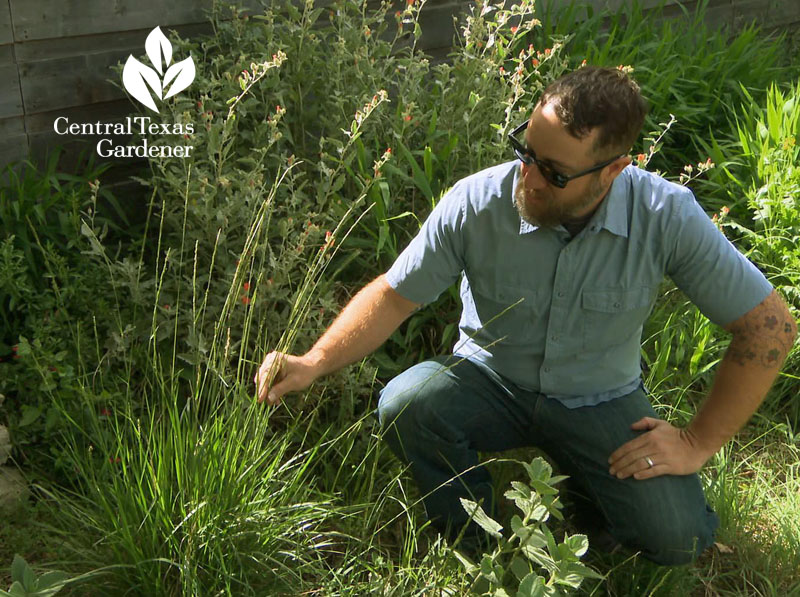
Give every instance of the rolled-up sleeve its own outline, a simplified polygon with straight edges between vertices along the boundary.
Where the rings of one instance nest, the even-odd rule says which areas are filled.
[[[390,286],[402,296],[411,301],[422,304],[433,302],[443,291],[456,282],[464,268],[464,229],[464,200],[461,184],[456,184],[439,202],[424,223],[416,236],[402,253],[398,257],[386,274],[386,278]]]
[[[667,274],[705,316],[718,325],[724,326],[737,319],[762,302],[772,292],[772,286],[765,277],[722,233],[705,213],[692,195],[688,193],[681,201],[681,209],[675,212],[670,220],[670,230],[667,238],[673,239],[667,265]]]

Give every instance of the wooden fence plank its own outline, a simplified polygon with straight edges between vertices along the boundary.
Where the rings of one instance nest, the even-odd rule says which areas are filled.
[[[0,168],[11,162],[20,160],[27,156],[28,152],[28,141],[25,129],[23,117],[18,116],[10,118],[0,118]]]
[[[14,43],[10,6],[6,3],[0,3],[0,45]]]
[[[119,0],[113,3],[106,0],[64,0],[48,3],[25,0],[10,0],[15,36],[18,41],[37,40],[144,29],[151,29],[156,26],[169,27],[191,23],[206,23],[213,4],[212,0],[179,1],[165,2],[158,0]],[[255,10],[261,8],[257,0],[247,0],[242,4]]]
[[[150,31],[142,30],[135,32],[127,32],[117,35],[106,34],[94,36],[47,40],[19,44],[20,72],[26,114],[33,114],[82,105],[115,100],[125,97],[125,93],[110,81],[122,82],[112,67],[125,61],[128,55],[141,56],[144,52],[144,40]],[[191,37],[210,31],[210,26],[203,24],[177,28],[182,37]]]
[[[0,119],[24,114],[17,66],[14,62],[14,56],[12,44],[0,46],[0,81],[4,82],[0,90]]]

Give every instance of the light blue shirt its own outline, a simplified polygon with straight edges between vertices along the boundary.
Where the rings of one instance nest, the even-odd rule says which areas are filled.
[[[700,207],[690,190],[639,168],[628,165],[614,181],[609,192],[582,231],[572,238],[565,228],[536,227],[522,220],[513,202],[513,191],[519,172],[518,160],[489,168],[459,181],[438,203],[413,240],[387,272],[388,283],[403,297],[421,304],[432,302],[448,287],[460,279],[460,294],[463,306],[454,354],[485,366],[523,388],[538,391],[571,407],[592,405],[630,393],[641,384],[640,356],[642,327],[653,306],[660,283],[666,274],[715,324],[727,325],[759,304],[773,289],[762,273],[729,242]]]

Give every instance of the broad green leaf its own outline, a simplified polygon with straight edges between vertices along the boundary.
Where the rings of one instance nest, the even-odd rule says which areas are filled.
[[[467,574],[473,577],[480,571],[480,567],[470,560],[467,556],[463,555],[460,551],[454,549],[453,553],[455,556],[464,567]]]
[[[22,416],[18,424],[21,428],[29,425],[33,423],[41,416],[42,412],[40,408],[27,405],[22,406]]]
[[[11,586],[8,595],[11,597],[30,597],[30,595],[19,581],[15,581]]]
[[[564,542],[571,554],[579,558],[583,556],[586,552],[588,550],[589,544],[588,538],[583,534],[576,534],[567,537]]]
[[[532,488],[542,495],[554,495],[558,494],[558,490],[554,488],[548,483],[538,480],[531,480],[530,484]]]
[[[460,498],[462,506],[478,525],[491,535],[497,538],[502,537],[501,531],[503,527],[498,523],[489,517],[482,508],[482,507],[473,501],[464,498]]]
[[[11,576],[13,581],[17,581],[22,582],[25,576],[25,572],[28,568],[27,562],[25,561],[23,557],[18,554],[14,556],[11,567]]]
[[[549,480],[552,475],[552,468],[542,457],[537,457],[530,463],[523,463],[523,465],[527,471],[531,480],[536,480],[545,481]]]
[[[44,574],[39,578],[38,585],[39,591],[53,589],[57,586],[62,586],[69,577],[65,572],[59,571],[52,571]]]
[[[531,568],[529,563],[528,563],[522,558],[518,556],[515,556],[510,563],[509,568],[519,581],[523,580],[531,571]]]
[[[500,584],[500,580],[495,572],[492,559],[489,555],[484,555],[480,563],[481,574],[488,580],[495,585]]]
[[[545,586],[544,579],[536,573],[532,572],[521,581],[515,597],[543,597],[545,593]]]

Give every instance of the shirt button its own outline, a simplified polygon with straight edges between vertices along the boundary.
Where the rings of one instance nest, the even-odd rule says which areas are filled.
[[[564,292],[563,291],[559,291],[557,294],[558,297],[561,298],[564,296]]]
[[[558,336],[556,335],[552,335],[551,338],[551,340],[556,341],[558,338]]]
[[[619,302],[615,302],[614,305],[615,308],[617,308],[621,307],[621,303]]]
[[[544,372],[549,373],[551,369],[549,368],[551,367],[545,367],[544,370]]]

